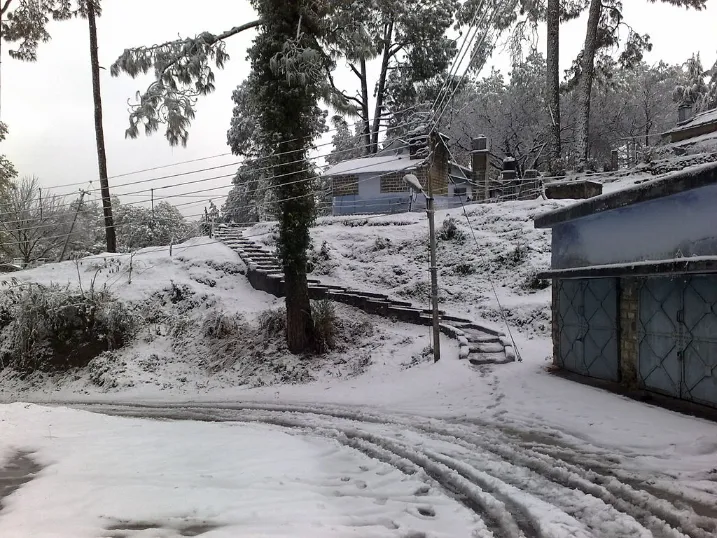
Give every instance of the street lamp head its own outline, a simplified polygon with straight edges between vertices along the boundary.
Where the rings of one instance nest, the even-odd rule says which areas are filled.
[[[412,174],[407,174],[403,176],[403,181],[408,184],[410,188],[421,193],[425,194],[424,190],[419,181],[416,175]]]

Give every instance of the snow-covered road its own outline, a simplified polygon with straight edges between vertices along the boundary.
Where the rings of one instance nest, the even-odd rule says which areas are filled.
[[[77,406],[104,415],[161,419],[161,424],[191,421],[260,425],[298,437],[328,440],[341,446],[344,453],[363,454],[373,463],[360,465],[357,472],[318,485],[333,490],[336,496],[350,495],[371,498],[373,503],[408,502],[407,509],[414,517],[409,526],[381,510],[380,520],[362,519],[360,510],[354,515],[365,524],[360,536],[432,537],[437,536],[534,537],[549,538],[572,537],[672,537],[709,538],[717,535],[716,491],[703,485],[711,480],[707,477],[693,488],[675,481],[671,475],[645,471],[638,454],[609,451],[586,444],[579,446],[567,443],[557,435],[474,418],[428,418],[336,405],[206,404],[140,405],[88,404]],[[387,491],[386,484],[408,479],[419,484],[410,494]],[[454,507],[450,525],[444,514],[452,502],[463,510]]]

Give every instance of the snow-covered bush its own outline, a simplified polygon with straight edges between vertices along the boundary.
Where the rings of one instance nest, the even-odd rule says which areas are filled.
[[[115,225],[117,229],[117,237],[120,250],[129,251],[152,246],[163,246],[183,241],[198,234],[200,229],[187,222],[177,208],[166,202],[161,202],[155,205],[154,212],[150,208],[127,205],[120,205],[116,208]]]
[[[262,312],[258,318],[258,322],[261,329],[267,336],[273,336],[284,335],[286,330],[286,311],[283,307]]]
[[[202,332],[205,337],[221,339],[230,337],[236,335],[242,326],[242,320],[240,316],[233,315],[229,315],[223,312],[217,310],[213,310],[205,317],[202,327]]]
[[[0,300],[0,352],[0,366],[13,368],[23,372],[60,370],[69,368],[86,366],[91,360],[104,351],[121,348],[133,338],[139,325],[137,316],[107,292],[92,290],[86,293],[67,287],[32,284],[7,290]]]
[[[314,249],[312,245],[308,253],[308,272],[319,275],[331,275],[334,269],[337,264],[333,261],[328,244],[325,240],[318,251]]]
[[[439,240],[446,241],[455,241],[460,242],[465,239],[465,234],[458,226],[455,218],[448,216],[443,222],[438,234]]]
[[[334,304],[329,300],[323,300],[312,302],[312,318],[314,325],[314,331],[317,344],[317,352],[324,353],[335,348],[336,344],[337,323],[338,321]]]

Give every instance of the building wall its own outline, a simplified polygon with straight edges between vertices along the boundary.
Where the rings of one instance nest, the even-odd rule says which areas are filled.
[[[638,381],[637,368],[638,370],[639,350],[638,329],[637,325],[639,314],[639,280],[634,278],[624,278],[620,280],[619,293],[619,312],[620,318],[619,322],[620,338],[620,368],[622,385],[632,388],[637,387]]]
[[[655,260],[663,260],[681,257],[717,255],[717,185],[710,185],[650,201],[596,214],[556,225],[552,234],[552,269],[562,269]]]
[[[332,178],[332,190],[334,196],[354,196],[359,194],[359,190],[358,175],[346,175],[344,176],[337,176]]]
[[[408,172],[416,175],[424,189],[428,188],[429,165],[423,165],[415,169],[395,171],[379,176],[373,172],[332,177],[333,195],[333,215],[396,213],[426,208],[425,199],[422,195],[414,195],[412,201],[410,189],[402,179]],[[469,199],[472,192],[469,184],[464,196],[454,196],[454,185],[448,181],[448,167],[434,182],[435,206],[440,209],[458,207]]]
[[[717,132],[717,121],[710,123],[706,123],[675,132],[670,133],[670,142],[674,143],[711,133]]]

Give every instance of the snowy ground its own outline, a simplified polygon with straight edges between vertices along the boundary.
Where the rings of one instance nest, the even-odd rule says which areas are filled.
[[[16,404],[0,408],[1,439],[0,466],[17,453],[26,454],[42,468],[37,475],[1,503],[0,536],[11,538],[175,537],[180,536],[232,537],[241,536],[346,537],[418,536],[416,529],[443,537],[470,537],[473,529],[482,528],[472,512],[437,489],[428,489],[419,478],[406,475],[396,468],[344,447],[336,440],[258,424],[183,422],[161,422],[109,417],[77,411]]]
[[[626,451],[602,447],[543,428],[520,428],[510,421],[464,416],[441,419],[337,405],[237,404],[186,404],[150,406],[107,404],[87,407],[95,412],[14,404],[0,407],[3,441],[0,453],[0,493],[7,473],[3,466],[31,462],[26,484],[0,501],[0,535],[14,538],[71,536],[124,538],[193,536],[376,537],[510,537],[644,537],[657,536],[707,538],[717,533],[717,485],[713,469],[716,437],[700,440],[675,458],[668,449],[652,455],[651,441]],[[688,419],[662,422],[675,436],[697,433]]]

